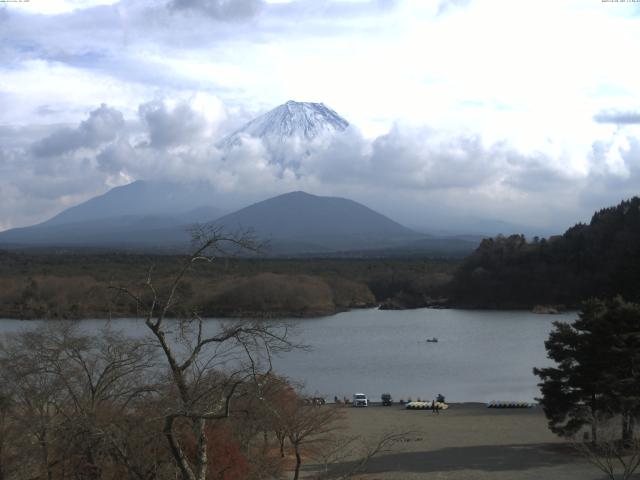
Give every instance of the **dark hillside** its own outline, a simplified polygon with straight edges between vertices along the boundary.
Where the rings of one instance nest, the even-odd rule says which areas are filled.
[[[215,221],[229,230],[233,230],[249,227],[259,236],[270,241],[273,249],[297,253],[306,251],[316,252],[381,248],[403,245],[424,237],[361,204],[344,198],[315,196],[304,192],[291,192],[249,206]]]
[[[578,224],[568,230],[561,236],[527,241],[521,234],[484,240],[472,255],[463,263],[450,286],[450,295],[454,304],[469,307],[529,308],[537,304],[559,304],[576,307],[583,299],[595,296],[607,297],[619,294],[632,301],[640,300],[640,198],[635,197],[614,207],[603,209],[595,213],[588,225]]]

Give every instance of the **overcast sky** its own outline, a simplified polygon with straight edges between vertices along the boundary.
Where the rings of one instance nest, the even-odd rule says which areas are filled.
[[[582,0],[291,0],[32,0],[0,3],[0,229],[32,224],[115,186],[145,178],[207,178],[217,190],[249,191],[267,196],[297,189],[357,199],[407,224],[424,226],[446,218],[487,218],[559,231],[579,220],[588,220],[590,212],[640,192],[640,4]],[[291,176],[273,169],[259,146],[251,145],[232,163],[220,161],[213,144],[247,120],[288,100],[324,102],[354,126]]]

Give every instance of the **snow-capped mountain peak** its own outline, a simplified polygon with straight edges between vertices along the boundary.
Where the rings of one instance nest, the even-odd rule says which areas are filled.
[[[290,100],[251,121],[235,132],[221,141],[218,146],[222,148],[228,148],[238,145],[241,141],[243,135],[259,138],[271,145],[277,145],[292,140],[311,141],[320,136],[328,134],[333,134],[344,130],[349,126],[348,122],[334,111],[322,103],[298,102]]]

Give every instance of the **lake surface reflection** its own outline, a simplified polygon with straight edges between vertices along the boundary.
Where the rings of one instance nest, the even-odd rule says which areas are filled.
[[[447,401],[459,402],[501,400],[517,400],[532,401],[538,395],[537,378],[532,373],[532,367],[550,365],[543,345],[555,321],[573,322],[577,313],[557,315],[540,315],[519,311],[491,311],[422,309],[398,311],[352,310],[334,316],[299,320],[296,336],[301,342],[311,346],[311,350],[290,352],[274,360],[275,370],[305,384],[306,391],[332,399],[334,395],[350,397],[355,392],[364,392],[376,401],[382,392],[391,392],[396,400],[409,397],[433,398],[438,393],[445,394]],[[112,325],[134,336],[145,335],[146,328],[140,319],[111,320]],[[0,320],[0,332],[9,332],[31,327],[41,323]],[[97,331],[105,324],[104,320],[86,320],[81,322],[83,330]],[[426,338],[438,337],[438,343],[427,343]],[[219,320],[210,320],[210,328],[214,327]]]

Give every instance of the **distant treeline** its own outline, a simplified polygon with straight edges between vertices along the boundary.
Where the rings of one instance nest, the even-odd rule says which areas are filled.
[[[207,316],[298,317],[325,315],[352,308],[382,305],[386,308],[412,308],[433,305],[474,308],[530,308],[539,304],[577,308],[585,298],[621,295],[630,301],[640,302],[640,198],[635,198],[595,213],[589,224],[577,224],[561,236],[527,240],[522,234],[483,240],[475,252],[464,260],[411,258],[318,258],[314,259],[248,258],[218,259],[199,268],[180,289],[182,308]],[[70,253],[0,252],[0,318],[97,318],[138,316],[136,305],[110,288],[114,285],[140,285],[151,269],[160,289],[180,267],[184,256],[113,253]],[[174,317],[185,313],[175,310]]]
[[[210,264],[201,265],[180,288],[181,309],[198,312],[204,316],[299,317],[325,315],[352,308],[372,306],[382,303],[421,306],[450,280],[459,260],[401,259],[260,259],[236,258],[216,260]],[[144,282],[151,269],[160,289],[179,268],[185,257],[162,255],[140,255],[115,253],[95,254],[0,252],[0,318],[98,318],[139,316],[135,303],[109,287],[119,285],[135,286]],[[172,314],[177,317],[185,312],[176,310]]]
[[[635,197],[614,207],[603,209],[594,214],[589,225],[580,223],[571,228],[562,236],[527,241],[523,235],[515,235],[484,240],[473,254],[462,263],[447,290],[451,305],[484,308],[530,308],[537,304],[577,306],[584,300],[593,297],[610,297],[619,294],[631,301],[640,301],[640,198]]]

